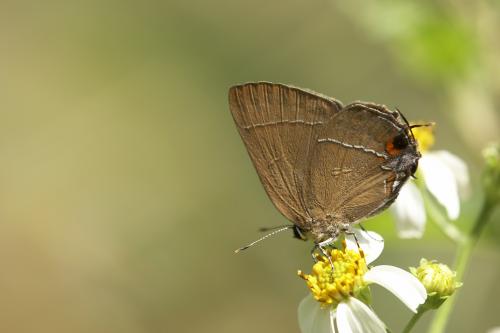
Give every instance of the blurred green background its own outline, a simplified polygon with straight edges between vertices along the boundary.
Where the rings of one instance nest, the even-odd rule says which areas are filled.
[[[316,90],[346,102],[361,99],[399,107],[409,119],[437,121],[437,149],[448,149],[468,161],[475,190],[457,224],[466,229],[482,197],[477,185],[482,164],[480,150],[488,141],[498,140],[500,95],[499,1],[445,1],[433,2],[383,1],[376,3],[315,0],[193,1],[0,1],[0,332],[298,332],[296,307],[308,290],[296,274],[297,269],[310,270],[310,243],[303,243],[284,233],[237,256],[232,250],[258,237],[257,228],[287,223],[266,197],[229,113],[226,92],[231,85],[257,80],[287,83]],[[449,332],[482,332],[499,325],[498,304],[500,293],[499,215],[498,211],[476,250],[449,327]],[[424,240],[397,240],[391,215],[387,212],[364,226],[384,234],[387,248],[379,262],[403,267],[416,266],[421,256],[452,263],[454,246],[429,223]],[[412,315],[395,297],[375,286],[375,310],[396,333]],[[432,315],[428,314],[415,331],[424,331]]]

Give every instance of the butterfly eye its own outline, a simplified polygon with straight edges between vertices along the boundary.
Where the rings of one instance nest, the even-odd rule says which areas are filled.
[[[402,150],[406,148],[409,144],[408,139],[405,133],[400,133],[386,143],[386,150],[390,155],[395,156],[399,155],[401,151]]]

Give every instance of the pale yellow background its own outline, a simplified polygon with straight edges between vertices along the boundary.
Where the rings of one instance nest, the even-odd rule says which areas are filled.
[[[437,121],[438,148],[449,149],[468,161],[476,185],[482,161],[474,139],[456,129],[453,112],[440,107],[441,91],[412,79],[397,65],[387,45],[368,36],[365,31],[329,1],[37,1],[1,1],[0,7],[0,331],[12,333],[37,332],[149,333],[166,332],[297,332],[296,307],[307,291],[295,270],[310,269],[309,244],[292,239],[291,234],[282,234],[238,256],[232,250],[258,237],[257,227],[287,223],[267,199],[236,130],[227,105],[227,91],[230,85],[255,80],[289,83],[326,93],[345,102],[362,99],[399,107],[409,119]],[[500,273],[498,244],[500,229],[497,222],[479,244],[450,325],[450,332],[480,332],[499,324]],[[422,255],[451,263],[454,246],[430,225],[425,240],[397,241],[391,216],[387,214],[365,226],[385,234],[387,247],[380,262],[405,267],[416,265]],[[410,312],[385,290],[374,288],[375,310],[397,332],[410,316]],[[473,216],[479,199],[477,195],[465,209],[465,216]],[[427,315],[417,328],[423,330],[432,315]]]

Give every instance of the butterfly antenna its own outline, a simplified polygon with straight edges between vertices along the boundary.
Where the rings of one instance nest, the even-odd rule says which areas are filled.
[[[435,126],[436,123],[434,122],[431,122],[423,124],[419,124],[409,125],[410,129],[421,127],[426,127]]]
[[[272,236],[285,230],[287,230],[293,228],[293,226],[285,226],[270,233],[252,242],[247,245],[240,248],[234,251],[236,253],[237,253],[249,248],[254,245],[266,239],[267,238]]]
[[[414,140],[415,142],[416,140],[414,134],[412,130],[414,128],[423,127],[427,127],[434,126],[435,124],[435,122],[428,122],[430,123],[420,124],[409,125],[410,131],[411,134]],[[414,178],[416,179],[415,176]]]
[[[279,225],[281,226],[266,227],[262,227],[258,229],[259,232],[263,232],[279,229],[285,227],[293,228],[293,225]]]
[[[405,122],[406,124],[410,129],[410,133],[414,141],[416,141],[416,140],[412,131],[411,130],[412,126],[409,123],[407,119],[399,109],[397,106],[396,108],[395,108],[398,113]]]
[[[435,126],[436,123],[435,122],[431,122],[423,124],[418,124],[410,125],[406,117],[402,114],[400,110],[396,107],[395,109],[405,122],[408,127],[410,128],[410,132],[412,136],[412,137],[415,141],[415,138],[413,132],[412,133],[411,129],[420,127],[424,127]]]

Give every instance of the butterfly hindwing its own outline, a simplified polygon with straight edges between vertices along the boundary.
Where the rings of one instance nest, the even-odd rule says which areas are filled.
[[[372,215],[385,207],[395,199],[398,191],[392,187],[396,174],[391,170],[384,167],[391,157],[385,150],[386,143],[384,138],[394,137],[404,129],[397,121],[396,114],[392,113],[383,107],[373,104],[353,103],[331,118],[328,125],[324,127],[318,137],[318,141],[311,164],[308,201],[309,209],[315,213],[317,219],[323,219],[346,223],[353,223],[365,217]]]

